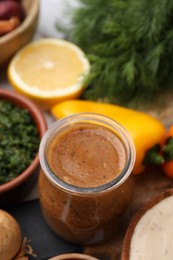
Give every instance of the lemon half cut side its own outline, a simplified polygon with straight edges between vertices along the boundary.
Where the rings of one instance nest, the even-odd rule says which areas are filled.
[[[70,42],[64,40],[53,38],[46,38],[40,40],[34,41],[22,48],[12,59],[8,68],[8,78],[10,83],[15,90],[32,99],[44,108],[49,108],[59,102],[65,100],[80,97],[86,86],[83,85],[83,79],[89,72],[90,68],[90,64],[83,51],[76,45]]]

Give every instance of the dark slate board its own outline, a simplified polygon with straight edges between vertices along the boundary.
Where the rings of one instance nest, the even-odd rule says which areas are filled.
[[[55,235],[51,229],[47,225],[42,215],[40,207],[39,200],[32,201],[19,204],[7,206],[2,208],[10,213],[14,217],[15,217],[18,222],[20,226],[22,231],[23,237],[27,237],[30,241],[29,244],[33,249],[34,253],[36,253],[37,257],[31,257],[28,259],[35,260],[46,260],[52,257],[63,253],[74,252],[78,253],[82,252],[82,247],[68,242]]]

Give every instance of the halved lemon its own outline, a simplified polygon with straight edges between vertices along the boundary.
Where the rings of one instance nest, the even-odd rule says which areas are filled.
[[[89,62],[84,53],[79,47],[72,43],[64,40],[53,38],[47,38],[35,41],[34,41],[27,45],[14,56],[11,61],[8,68],[8,79],[14,89],[19,92],[32,99],[44,108],[49,108],[60,101],[79,97],[84,90],[86,86],[83,85],[83,79],[89,72],[90,66]]]

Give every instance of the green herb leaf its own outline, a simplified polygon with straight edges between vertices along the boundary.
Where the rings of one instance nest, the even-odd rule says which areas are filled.
[[[91,63],[91,69],[90,74],[85,80],[89,86],[84,93],[84,98],[91,99],[97,99],[102,98],[109,101],[127,105],[135,102],[137,103],[149,101],[155,98],[155,94],[161,90],[170,88],[173,84],[173,28],[172,24],[173,20],[173,0],[126,0],[112,0],[108,1],[102,0],[79,0],[80,6],[71,11],[72,15],[72,25],[70,29],[69,39],[79,45],[86,53]]]
[[[34,121],[31,115],[28,110],[21,108],[14,104],[8,101],[4,100],[0,100],[0,185],[5,183],[15,178],[27,168],[35,156],[38,150],[39,142],[39,135]]]

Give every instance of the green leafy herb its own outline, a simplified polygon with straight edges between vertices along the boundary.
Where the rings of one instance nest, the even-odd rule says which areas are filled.
[[[85,80],[89,86],[85,92],[84,98],[95,100],[99,98],[105,98],[112,102],[125,104],[146,102],[153,99],[160,90],[167,89],[173,86],[173,0],[111,0],[107,1],[103,0],[79,0],[80,4],[79,8],[72,9],[72,25],[69,29],[70,33],[69,39],[79,45],[86,53],[91,63],[91,71],[89,75]]]
[[[21,173],[28,167],[35,156],[38,150],[39,142],[39,135],[34,121],[31,115],[28,110],[22,108],[6,100],[0,100],[0,184],[3,184],[13,179]]]

